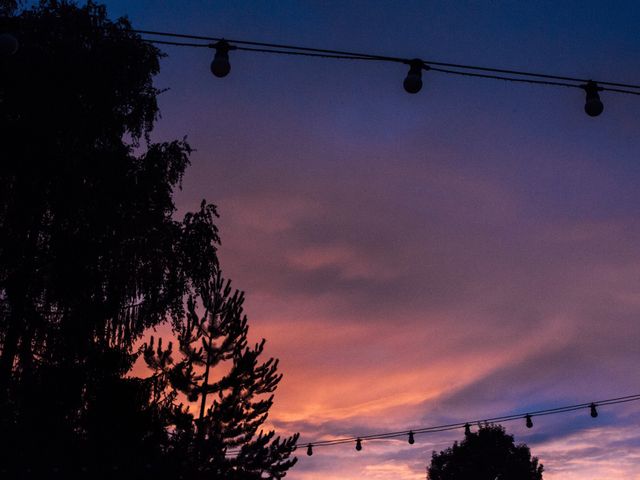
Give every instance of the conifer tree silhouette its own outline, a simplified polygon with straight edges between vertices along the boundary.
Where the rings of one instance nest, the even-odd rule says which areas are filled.
[[[144,356],[147,364],[153,371],[159,387],[155,393],[156,398],[163,396],[171,401],[167,406],[173,411],[176,421],[174,434],[177,441],[169,444],[169,449],[184,465],[196,467],[191,473],[211,478],[248,479],[281,479],[297,459],[288,459],[295,448],[298,435],[282,440],[272,431],[264,432],[260,430],[273,403],[273,393],[282,377],[277,371],[278,361],[271,358],[264,362],[259,361],[266,341],[248,347],[248,323],[243,311],[244,294],[236,290],[232,292],[230,280],[225,282],[219,270],[209,282],[200,286],[198,298],[192,296],[188,299],[186,315],[173,319],[181,357],[177,362],[173,358],[173,347],[171,343],[163,350],[160,339],[155,349],[153,339],[144,347]],[[196,414],[176,402],[181,393],[192,404],[198,405]],[[231,458],[225,454],[230,448],[239,452]]]

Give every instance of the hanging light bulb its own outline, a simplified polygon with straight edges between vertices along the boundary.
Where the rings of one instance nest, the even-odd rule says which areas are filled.
[[[211,71],[216,77],[221,78],[227,76],[229,73],[231,68],[229,60],[229,51],[235,49],[229,43],[223,40],[221,40],[210,46],[216,50],[214,58],[210,65]]]
[[[355,449],[358,451],[360,451],[362,450],[362,446],[361,439],[357,437]]]
[[[415,443],[414,436],[414,435],[413,431],[409,431],[408,438],[408,443],[412,445]]]
[[[467,436],[471,435],[470,424],[468,423],[466,423],[464,427],[465,429],[465,436]]]
[[[586,100],[584,109],[587,114],[592,117],[596,117],[602,113],[604,108],[603,104],[598,93],[600,91],[602,91],[602,87],[599,87],[596,82],[590,80],[585,84],[580,86],[586,93]]]
[[[425,66],[423,61],[419,59],[414,59],[409,62],[410,68],[406,78],[403,83],[404,88],[406,92],[413,94],[418,93],[421,89],[423,84],[422,81],[422,71]]]
[[[596,418],[598,415],[598,414],[595,403],[591,403],[590,406],[590,415],[592,418]]]
[[[528,413],[525,418],[526,418],[526,427],[528,428],[532,428],[533,426],[533,424],[531,416]]]
[[[313,455],[313,453],[312,444],[309,444],[307,450],[307,455],[309,456]]]
[[[19,47],[19,43],[15,36],[11,34],[7,33],[2,33],[0,36],[0,56],[7,57],[12,55],[16,53]]]

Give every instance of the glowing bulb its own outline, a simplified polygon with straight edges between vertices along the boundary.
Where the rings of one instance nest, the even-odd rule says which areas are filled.
[[[597,409],[596,408],[596,404],[592,403],[590,405],[590,415],[592,418],[596,418],[598,415]]]
[[[15,36],[8,33],[2,33],[0,36],[0,56],[10,56],[16,53],[19,47],[18,41]]]
[[[414,59],[409,62],[410,69],[403,83],[404,88],[406,92],[413,94],[418,93],[421,89],[423,84],[422,81],[422,71],[424,66],[424,62],[419,59]]]
[[[588,116],[594,117],[598,116],[603,112],[604,108],[603,104],[598,93],[602,88],[597,85],[597,83],[590,80],[585,84],[580,87],[585,90],[586,94],[586,100],[584,109]]]
[[[533,427],[533,423],[530,415],[527,414],[525,418],[526,418],[526,426],[527,428],[531,428]]]
[[[313,455],[313,453],[312,444],[309,444],[307,450],[307,455],[309,456]]]
[[[226,41],[222,40],[211,46],[216,50],[215,55],[210,67],[212,72],[216,77],[221,78],[227,76],[229,73],[231,68],[229,60],[229,50],[234,49]]]
[[[362,449],[362,445],[361,440],[359,437],[356,441],[356,444],[355,448],[357,451],[361,451]]]
[[[465,436],[467,436],[471,435],[470,424],[468,423],[466,423],[464,427],[465,429]]]
[[[410,431],[408,435],[409,435],[408,439],[408,443],[411,444],[415,444],[414,435],[413,431]]]

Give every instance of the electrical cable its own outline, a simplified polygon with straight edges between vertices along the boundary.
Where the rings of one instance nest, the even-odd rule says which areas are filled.
[[[507,77],[495,75],[480,74],[476,73],[455,71],[456,70],[443,69],[435,67],[430,67],[428,70],[449,74],[474,77],[501,80],[524,83],[566,87],[584,89],[581,85],[570,84],[566,83],[537,80],[521,78]],[[601,91],[609,91],[618,93],[622,93],[634,95],[640,95],[640,92],[612,88],[602,87]],[[612,83],[595,82],[610,85]]]
[[[343,59],[362,60],[379,61],[385,61],[378,58],[367,56],[341,55],[335,54],[329,54],[306,52],[291,51],[283,50],[261,48],[243,47],[235,47],[234,50],[239,51],[247,51],[263,53],[269,53],[286,55],[316,57],[320,58]],[[143,40],[149,43],[176,46],[194,47],[207,48],[214,48],[212,44],[205,44],[182,42],[174,42],[143,38]]]
[[[210,44],[202,44],[192,43],[178,42],[166,41],[150,39],[144,39],[143,37],[143,40],[149,43],[175,46],[196,47],[210,48]]]
[[[292,50],[340,55],[355,57],[366,57],[374,59],[394,62],[405,63],[409,60],[403,58],[345,51],[304,47],[290,45],[240,40],[235,40],[223,38],[185,34],[132,29],[131,32],[140,34],[149,35],[166,36],[170,37],[200,40],[207,40],[216,42],[223,41],[232,44],[247,45],[287,50]]]
[[[306,52],[301,52],[289,51],[270,49],[262,49],[247,47],[236,47],[235,50],[242,51],[249,51],[265,53],[270,53],[288,55],[295,55],[302,56],[323,58],[340,59],[362,60],[377,61],[381,60],[377,58],[358,56],[341,55],[333,54],[325,54]]]

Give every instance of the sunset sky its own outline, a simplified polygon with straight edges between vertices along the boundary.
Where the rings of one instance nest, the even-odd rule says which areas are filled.
[[[212,50],[164,47],[166,54],[156,86],[170,89],[161,96],[162,117],[152,138],[156,141],[187,137],[196,150],[177,200],[178,216],[196,208],[203,197],[219,206],[222,243],[220,257],[225,275],[245,292],[252,337],[267,339],[267,355],[280,358],[281,382],[269,420],[280,433],[301,432],[300,444],[336,436],[353,436],[490,417],[640,393],[640,97],[603,92],[604,113],[596,119],[584,114],[584,94],[580,90],[457,77],[426,71],[422,92],[410,96],[402,88],[406,65],[230,52],[232,72],[222,80],[209,72]],[[587,1],[176,1],[107,1],[110,17],[128,15],[135,28],[365,52],[640,84],[640,2]],[[640,402],[601,408],[596,420],[587,411],[536,418],[532,430],[519,421],[504,425],[543,462],[546,480],[640,479]],[[411,447],[405,440],[368,442],[360,453],[351,444],[317,449],[311,458],[302,450],[288,480],[422,479],[432,451],[443,449],[464,436],[460,431],[419,436]]]

